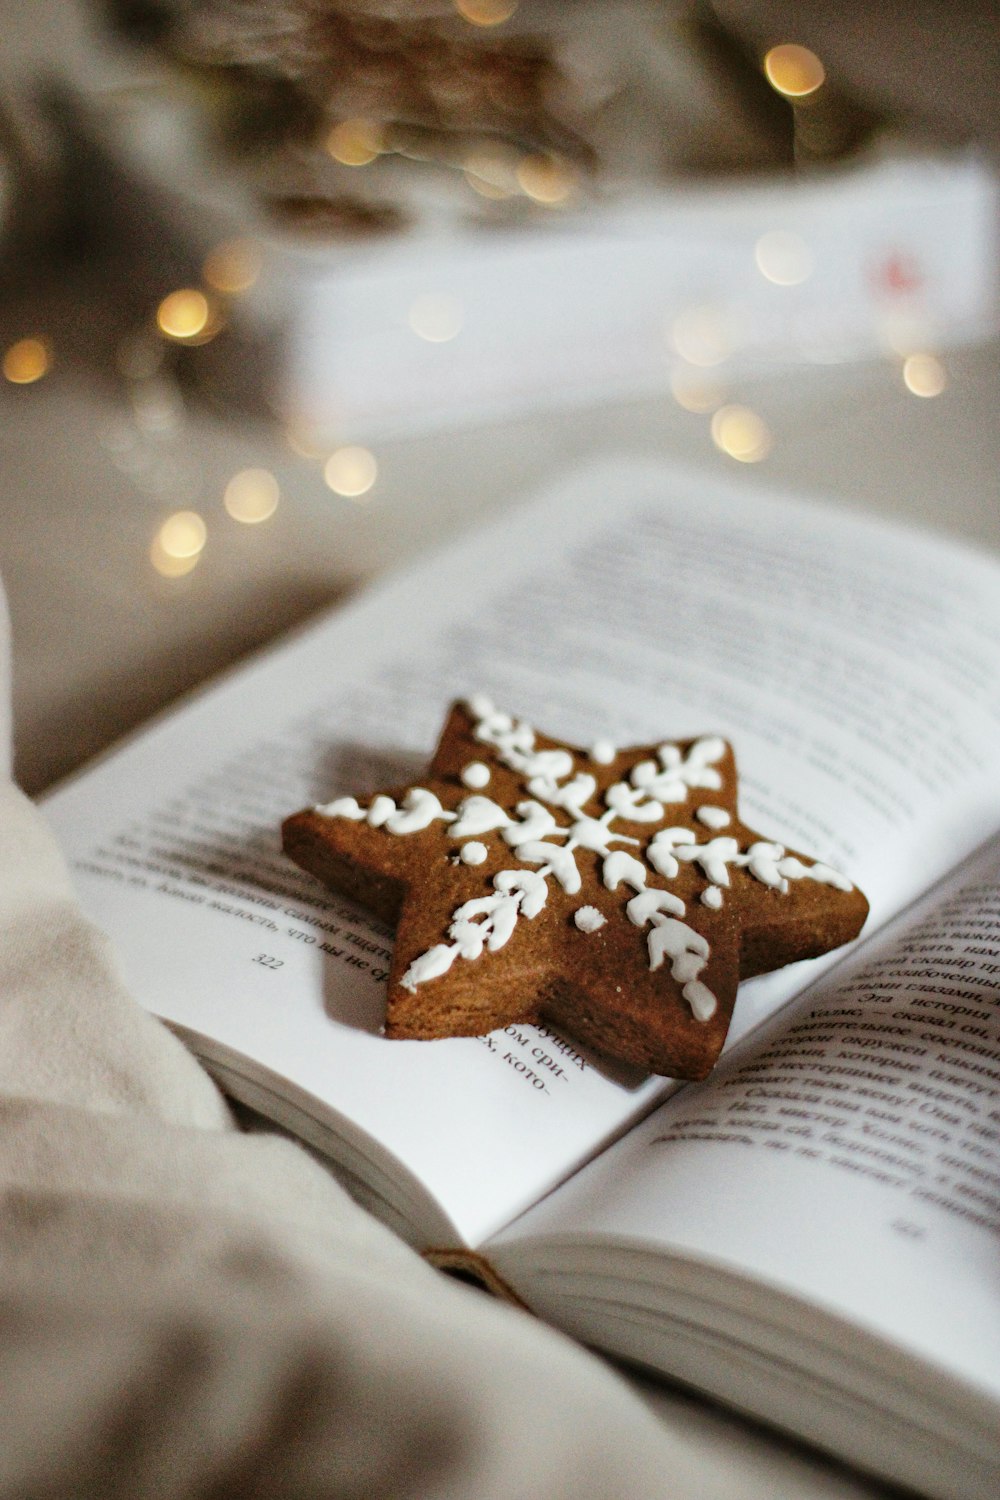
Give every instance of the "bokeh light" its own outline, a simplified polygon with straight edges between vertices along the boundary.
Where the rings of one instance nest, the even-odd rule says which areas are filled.
[[[13,384],[31,384],[43,378],[51,368],[52,358],[50,347],[46,341],[39,337],[26,337],[12,344],[4,353],[2,364],[4,377]]]
[[[199,514],[193,511],[186,510],[174,513],[162,525],[157,535],[157,539],[164,553],[168,556],[180,559],[196,555],[204,548],[207,536],[205,522]]]
[[[532,200],[545,206],[558,206],[567,202],[574,193],[577,185],[576,175],[569,163],[557,157],[543,154],[532,154],[522,157],[516,168],[516,180],[523,193]]]
[[[185,343],[203,343],[209,341],[221,329],[222,321],[217,309],[203,291],[193,288],[181,288],[167,295],[159,304],[156,315],[156,324],[162,334],[176,342]]]
[[[516,163],[509,154],[496,151],[484,150],[471,153],[464,162],[464,175],[469,186],[484,198],[495,200],[505,200],[517,194],[520,190],[516,174]]]
[[[905,359],[902,371],[904,384],[911,393],[919,397],[932,398],[941,394],[947,385],[946,371],[941,361],[931,353],[914,353]]]
[[[454,0],[455,8],[464,19],[477,26],[488,27],[501,24],[510,18],[518,7],[518,0]]]
[[[260,468],[249,468],[239,472],[232,477],[226,487],[223,498],[224,507],[232,519],[249,525],[258,524],[269,519],[277,509],[280,497],[280,489],[277,479],[270,471]]]
[[[712,439],[720,451],[741,462],[748,463],[758,462],[770,452],[772,445],[772,437],[766,424],[760,416],[749,408],[739,405],[727,405],[718,409],[712,417],[711,426]]]
[[[173,514],[162,524],[150,548],[150,560],[155,570],[165,577],[179,577],[188,573],[197,565],[206,542],[207,532],[203,519],[194,511],[181,511]]]
[[[806,47],[796,44],[781,44],[769,50],[764,59],[764,72],[772,87],[779,93],[792,100],[800,100],[810,97],[822,87],[826,77],[825,69],[819,57]]]
[[[343,165],[358,167],[367,165],[378,157],[383,149],[383,140],[380,128],[369,120],[356,118],[342,121],[331,129],[326,141],[327,151],[334,160]]]
[[[377,477],[377,464],[373,454],[366,448],[355,445],[348,445],[335,450],[328,459],[324,467],[324,479],[329,488],[339,495],[349,498],[359,498],[371,489]]]

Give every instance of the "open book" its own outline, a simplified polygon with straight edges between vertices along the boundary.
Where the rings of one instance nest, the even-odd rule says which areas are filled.
[[[362,1202],[423,1250],[476,1253],[532,1307],[586,1341],[679,1377],[871,1469],[934,1495],[985,1500],[1000,1491],[1000,804],[1000,566],[942,539],[710,477],[620,461],[589,469],[375,589],[196,697],[56,792],[46,804],[89,912],[115,938],[133,993],[181,1034],[230,1092],[319,1151]],[[736,747],[745,820],[849,873],[873,910],[860,946],[744,983],[722,1063],[703,1085],[616,1076],[559,1034],[518,1024],[483,1038],[404,1043],[380,1035],[391,932],[293,867],[280,853],[279,822],[299,807],[415,779],[427,761],[445,704],[476,690],[569,742],[635,744],[718,732]]]

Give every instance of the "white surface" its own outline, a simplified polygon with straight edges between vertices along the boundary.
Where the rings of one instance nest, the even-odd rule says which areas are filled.
[[[648,200],[597,208],[590,217],[517,232],[469,233],[450,242],[426,234],[391,246],[331,255],[329,265],[288,254],[283,259],[290,328],[276,395],[280,407],[315,433],[366,437],[435,429],[664,390],[670,365],[692,358],[687,377],[729,379],[763,368],[877,356],[901,341],[908,351],[949,348],[975,337],[996,321],[997,189],[991,173],[971,157],[858,165],[817,178],[715,189],[677,189]],[[763,236],[776,233],[792,239],[804,264],[795,285],[777,285],[762,274],[754,253]],[[422,297],[446,298],[458,329],[446,342],[429,342],[413,333],[409,318]]]

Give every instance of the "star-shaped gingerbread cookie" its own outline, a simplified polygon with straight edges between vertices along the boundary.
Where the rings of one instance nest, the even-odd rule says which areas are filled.
[[[763,838],[738,820],[736,768],[731,748],[719,737],[619,750],[604,741],[582,751],[548,738],[478,697],[453,707],[423,783],[378,794],[364,807],[352,796],[294,814],[283,824],[284,849],[301,867],[398,927],[388,989],[386,1036],[411,1040],[482,1034],[516,1021],[546,1021],[604,1055],[664,1075],[697,1079],[708,1074],[725,1040],[740,979],[826,952],[858,935],[869,909],[863,895],[839,872]]]

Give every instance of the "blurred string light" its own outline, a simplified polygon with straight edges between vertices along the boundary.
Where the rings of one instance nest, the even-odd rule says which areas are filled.
[[[260,468],[249,468],[239,472],[232,477],[226,487],[223,498],[224,508],[232,519],[250,525],[259,524],[269,519],[276,511],[280,496],[278,481],[270,471]]]
[[[26,337],[15,342],[5,351],[2,362],[3,375],[11,384],[25,385],[34,383],[44,377],[51,368],[52,360],[51,347],[42,337]]]
[[[169,293],[158,305],[156,313],[156,326],[165,337],[175,342],[185,344],[201,344],[209,341],[222,329],[223,321],[220,311],[204,292],[196,288],[182,288]]]
[[[491,27],[501,24],[511,18],[518,7],[518,0],[454,0],[455,8],[459,15],[472,24],[483,27]]]
[[[150,559],[155,570],[165,577],[180,577],[190,572],[198,563],[207,538],[207,530],[203,519],[195,511],[181,511],[173,514],[162,524],[154,539],[150,549]]]
[[[498,201],[508,200],[522,192],[516,174],[516,160],[512,160],[509,153],[482,150],[470,154],[464,162],[464,177],[469,186],[482,197]]]
[[[377,479],[377,465],[374,455],[366,448],[355,445],[348,445],[337,449],[329,456],[324,467],[324,479],[329,488],[337,494],[349,498],[356,499],[368,493]]]
[[[937,357],[929,353],[913,353],[904,360],[902,371],[903,380],[907,389],[916,396],[924,398],[932,398],[941,394],[946,387],[947,378],[944,366]]]
[[[521,158],[516,168],[516,180],[522,192],[529,198],[541,205],[555,207],[567,203],[577,190],[577,176],[570,164],[559,157],[545,154],[530,154]]]
[[[716,410],[711,421],[711,434],[713,442],[720,451],[741,462],[752,463],[760,461],[770,452],[772,445],[771,433],[762,418],[749,408],[739,405],[725,405]]]
[[[813,260],[811,252],[804,239],[796,234],[780,230],[765,232],[756,242],[754,253],[755,262],[760,273],[769,281],[776,285],[785,287],[798,285],[807,280],[813,270]]]
[[[384,140],[380,128],[371,121],[360,118],[355,118],[338,122],[327,135],[326,148],[330,156],[340,164],[355,167],[365,166],[373,161],[384,151]]]
[[[443,343],[454,339],[462,329],[464,318],[462,304],[458,298],[446,294],[428,293],[416,298],[409,309],[408,323],[413,332],[426,341],[433,343]]]
[[[765,76],[777,93],[794,102],[799,102],[815,95],[824,84],[826,77],[825,68],[817,55],[806,47],[796,44],[786,43],[771,48],[764,57],[763,64]]]
[[[202,269],[203,279],[210,288],[223,295],[234,296],[248,291],[258,281],[263,265],[263,256],[260,244],[248,237],[238,237],[220,242],[210,250],[205,258]]]

